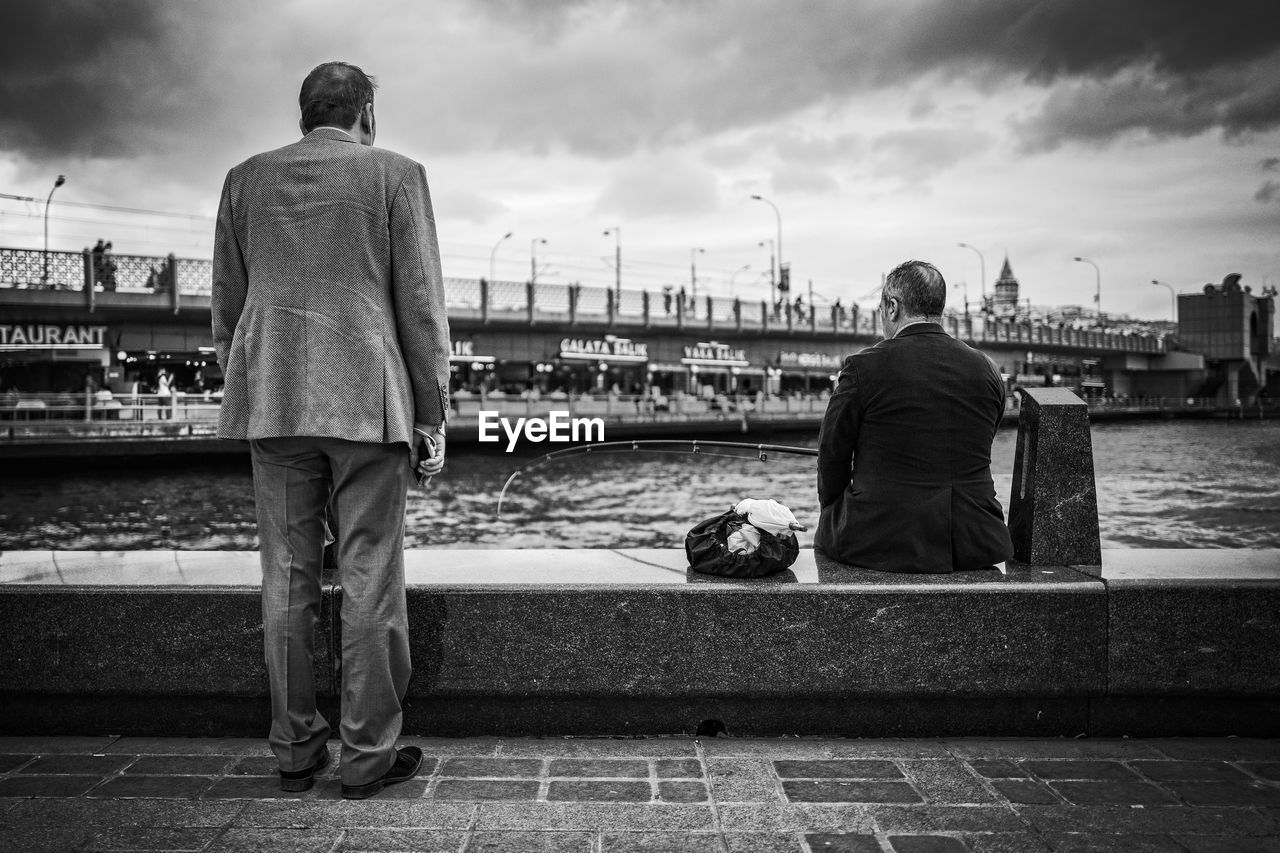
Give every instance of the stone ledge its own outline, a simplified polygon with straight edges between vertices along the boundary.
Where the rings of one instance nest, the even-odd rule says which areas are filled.
[[[891,575],[848,569],[805,550],[792,571],[766,581],[736,581],[695,575],[674,548],[600,551],[416,551],[408,554],[410,623],[415,668],[406,705],[407,731],[465,734],[655,734],[691,731],[702,719],[718,719],[746,734],[1110,734],[1280,733],[1280,677],[1274,664],[1280,584],[1279,552],[1104,551],[1101,579],[1060,567],[1020,567],[943,575]],[[255,552],[9,552],[0,554],[0,607],[11,673],[0,692],[8,709],[0,727],[11,732],[257,733],[263,727],[264,682]],[[327,588],[314,665],[326,713],[336,712],[335,648],[340,647],[341,588]]]

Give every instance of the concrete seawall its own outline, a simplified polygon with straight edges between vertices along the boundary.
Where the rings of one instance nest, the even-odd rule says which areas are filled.
[[[940,575],[888,575],[847,568],[804,550],[793,570],[759,581],[731,581],[691,573],[681,550],[645,549],[585,551],[412,551],[408,560],[410,623],[415,668],[406,703],[407,734],[649,735],[689,733],[716,720],[734,734],[879,736],[1280,734],[1280,551],[1104,550],[1101,571],[1009,563],[1007,569]],[[9,676],[0,689],[3,733],[257,735],[266,724],[267,704],[255,552],[7,552],[0,555],[0,611]],[[333,713],[338,702],[341,586],[326,587],[314,661],[322,703]]]

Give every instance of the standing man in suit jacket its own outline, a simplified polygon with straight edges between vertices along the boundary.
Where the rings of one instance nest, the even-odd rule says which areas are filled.
[[[886,278],[879,307],[886,340],[846,358],[821,426],[818,465],[818,493],[821,511],[814,547],[841,563],[880,571],[930,573],[987,567],[1007,559],[1014,552],[990,471],[990,449],[1005,406],[1004,382],[987,356],[946,334],[940,323],[948,287],[937,268],[922,261],[909,261],[899,266]]]
[[[214,341],[226,377],[217,435],[250,441],[263,575],[263,619],[272,708],[269,742],[280,763],[282,789],[305,791],[328,761],[329,724],[317,708],[312,673],[313,637],[320,605],[326,505],[332,515],[342,587],[342,796],[360,799],[417,774],[423,757],[416,747],[396,749],[410,665],[404,580],[403,537],[407,487],[415,471],[423,479],[441,471],[444,459],[449,336],[434,217],[424,167],[406,157],[375,148],[374,81],[356,66],[334,61],[314,68],[300,87],[302,140],[248,159],[228,172],[216,225],[212,311]]]

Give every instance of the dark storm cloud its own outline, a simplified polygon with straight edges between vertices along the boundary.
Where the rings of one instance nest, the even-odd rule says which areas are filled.
[[[1274,171],[1280,168],[1280,157],[1270,157],[1262,159],[1259,164],[1262,171]]]
[[[25,151],[29,156],[126,156],[136,151],[148,125],[176,118],[186,105],[173,99],[190,81],[189,69],[176,56],[161,4],[122,0],[107,2],[82,1],[7,4],[0,34],[0,97],[5,109],[0,114],[0,148]]]
[[[1280,183],[1272,180],[1268,180],[1258,189],[1254,196],[1255,200],[1261,203],[1269,203],[1273,201],[1280,201]]]

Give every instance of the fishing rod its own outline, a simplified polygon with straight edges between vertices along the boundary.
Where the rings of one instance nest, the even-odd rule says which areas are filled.
[[[505,493],[514,480],[524,472],[556,460],[578,455],[593,454],[611,454],[633,452],[688,452],[696,455],[713,456],[725,458],[750,458],[742,454],[707,453],[703,448],[746,450],[753,451],[761,462],[767,461],[770,453],[777,453],[817,457],[818,449],[783,445],[755,444],[741,442],[693,440],[689,439],[673,440],[653,439],[648,440],[614,441],[576,446],[549,452],[519,467],[508,477],[499,495],[496,516],[500,518]]]

